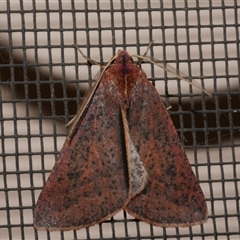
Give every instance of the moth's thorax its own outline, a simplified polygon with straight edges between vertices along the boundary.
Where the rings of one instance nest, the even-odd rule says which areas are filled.
[[[134,64],[132,59],[126,51],[123,50],[118,52],[116,59],[109,67],[106,71],[104,75],[104,79],[109,79],[113,83],[113,87],[116,92],[117,90],[117,97],[116,95],[112,98],[118,97],[123,105],[122,107],[126,109],[130,107],[131,101],[132,93],[135,87],[136,88],[137,87],[137,83],[139,80],[140,82],[142,77],[146,77],[145,73],[140,69],[138,65]]]

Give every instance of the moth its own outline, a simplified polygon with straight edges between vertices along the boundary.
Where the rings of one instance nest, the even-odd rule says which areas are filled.
[[[138,65],[133,62],[132,57],[123,49],[107,63],[98,80],[81,105],[75,117],[71,122],[71,128],[48,179],[38,199],[34,212],[34,226],[39,230],[74,230],[91,226],[104,221],[115,215],[118,211],[123,210],[137,219],[156,226],[165,227],[186,227],[206,222],[208,217],[206,202],[198,181],[193,172],[171,119],[158,92]],[[144,55],[141,59],[148,59]]]

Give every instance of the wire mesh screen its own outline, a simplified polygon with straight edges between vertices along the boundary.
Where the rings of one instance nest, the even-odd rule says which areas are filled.
[[[102,1],[34,1],[0,1],[0,74],[0,102],[1,134],[0,155],[0,239],[238,239],[240,228],[240,158],[240,141],[239,130],[240,126],[239,55],[239,32],[240,6],[238,0],[228,1]],[[200,182],[207,202],[209,213],[208,222],[202,225],[184,228],[161,228],[139,221],[122,211],[101,224],[75,231],[58,232],[36,231],[33,226],[33,209],[42,188],[53,166],[58,153],[68,132],[67,122],[72,119],[85,93],[92,85],[99,66],[91,65],[80,55],[72,44],[77,43],[82,51],[90,58],[105,64],[120,49],[124,49],[133,54],[143,54],[152,39],[154,43],[150,49],[148,55],[164,61],[194,79],[212,94],[212,99],[202,92],[168,73],[149,63],[143,63],[142,67],[163,98],[167,106],[172,106],[169,111],[193,169]]]

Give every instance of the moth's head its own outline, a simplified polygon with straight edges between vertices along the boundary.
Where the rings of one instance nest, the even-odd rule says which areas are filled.
[[[127,63],[131,63],[133,62],[132,58],[128,53],[127,51],[123,50],[119,50],[116,56],[115,57],[115,63],[120,63],[124,65],[129,64]]]

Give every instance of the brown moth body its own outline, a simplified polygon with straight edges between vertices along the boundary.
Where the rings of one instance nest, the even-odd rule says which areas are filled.
[[[88,227],[106,220],[122,209],[142,221],[161,227],[185,227],[203,223],[207,220],[207,208],[203,193],[190,165],[167,110],[154,86],[148,81],[145,74],[132,60],[126,51],[119,51],[113,62],[106,69],[101,76],[97,84],[73,122],[70,132],[58,156],[52,171],[38,199],[34,213],[34,226],[40,230],[70,230]]]

